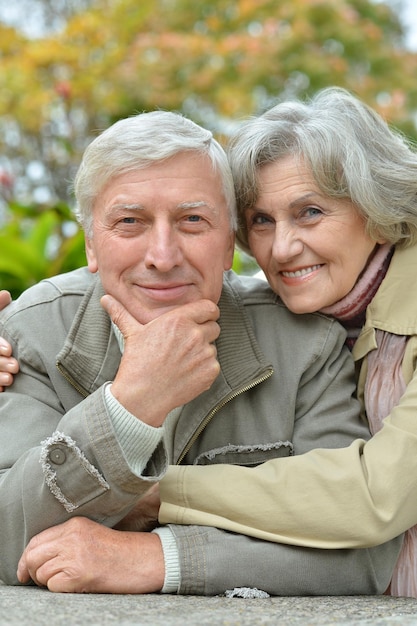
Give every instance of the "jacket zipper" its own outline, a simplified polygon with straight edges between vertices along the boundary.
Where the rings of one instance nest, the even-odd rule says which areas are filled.
[[[79,385],[66,373],[65,369],[61,366],[59,362],[56,362],[56,366],[58,370],[68,383],[79,393],[85,398],[88,397],[89,393],[83,388]]]
[[[235,398],[268,379],[273,373],[272,367],[267,373],[240,388],[228,396],[221,402],[217,405],[212,410],[206,417],[195,432],[179,457],[176,463],[178,466],[182,461],[194,443],[212,419],[217,413],[221,409],[229,402]],[[58,370],[71,386],[85,398],[89,395],[88,392],[76,383],[73,379],[68,376],[66,372],[57,361],[56,366]]]
[[[272,367],[267,373],[247,384],[234,392],[225,398],[217,405],[216,405],[206,417],[195,432],[183,450],[176,463],[178,465],[180,464],[192,446],[212,419],[217,413],[221,409],[229,402],[235,398],[268,379],[273,373]]]

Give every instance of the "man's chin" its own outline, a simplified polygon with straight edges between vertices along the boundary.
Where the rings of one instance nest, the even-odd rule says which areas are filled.
[[[129,310],[130,314],[139,322],[142,324],[146,324],[156,319],[162,315],[174,309],[178,308],[182,304],[168,304],[163,306],[153,307],[146,307],[142,305],[136,305],[134,310]]]

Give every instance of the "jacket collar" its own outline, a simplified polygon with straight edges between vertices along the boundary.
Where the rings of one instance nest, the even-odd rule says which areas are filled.
[[[120,362],[121,353],[115,336],[112,331],[110,318],[101,306],[100,299],[104,291],[98,275],[84,295],[62,349],[57,358],[58,366],[68,380],[85,395],[90,394],[105,382],[113,380]],[[211,402],[213,390],[220,396],[249,382],[270,368],[263,358],[249,320],[238,292],[239,279],[231,273],[225,275],[223,289],[219,304],[221,333],[216,342],[217,353],[221,368],[221,374],[210,390]]]
[[[366,322],[354,346],[353,353],[355,360],[359,359],[376,347],[375,334],[376,329],[399,335],[417,335],[417,245],[406,248],[396,248],[386,275],[374,298],[367,309]]]
[[[86,396],[90,394],[107,381],[114,379],[120,360],[121,353],[115,336],[111,329],[111,320],[100,304],[100,299],[104,293],[102,285],[97,274],[95,279],[87,290],[78,309],[62,349],[57,357],[57,366],[68,380]]]

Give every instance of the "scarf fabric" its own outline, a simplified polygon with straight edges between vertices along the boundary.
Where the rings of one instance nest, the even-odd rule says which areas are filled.
[[[373,255],[366,268],[362,273],[351,291],[343,298],[332,305],[321,309],[321,312],[335,318],[344,326],[347,331],[347,338],[346,343],[351,351],[354,344],[365,322],[366,316],[366,309],[373,299],[387,272],[394,251],[394,247],[387,244],[377,247]]]
[[[406,388],[401,367],[408,337],[397,335],[376,329],[376,338],[377,348],[368,354],[368,369],[365,383],[364,400],[371,433],[374,434],[381,429],[383,421],[398,403]],[[322,312],[335,318],[347,329],[348,335],[346,343],[351,350],[366,318],[366,308],[370,304],[387,272],[394,248],[387,244],[379,247],[354,287],[350,293],[337,303],[322,310]],[[394,596],[417,597],[417,525],[405,532],[403,545],[392,576],[389,593]]]

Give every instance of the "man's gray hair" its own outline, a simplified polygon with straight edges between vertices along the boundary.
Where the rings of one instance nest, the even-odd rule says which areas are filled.
[[[166,111],[153,111],[123,119],[115,123],[96,138],[86,149],[74,182],[74,190],[77,203],[76,215],[87,236],[91,236],[92,222],[92,213],[95,200],[106,184],[113,178],[122,174],[157,163],[183,152],[195,152],[201,155],[206,155],[210,160],[214,171],[220,174],[224,194],[229,213],[231,229],[236,230],[237,220],[233,179],[225,151],[210,132],[180,114]]]

